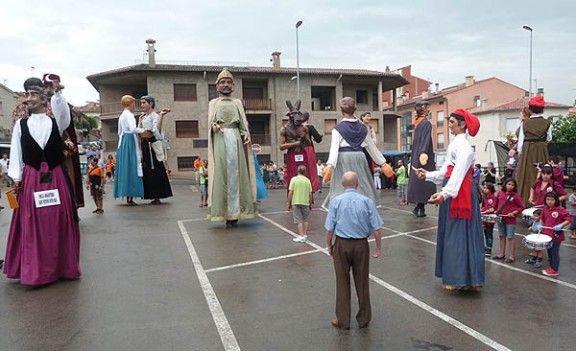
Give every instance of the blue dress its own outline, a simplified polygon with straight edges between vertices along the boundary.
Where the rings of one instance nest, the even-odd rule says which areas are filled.
[[[266,199],[268,196],[268,194],[265,183],[264,183],[262,171],[259,164],[256,153],[254,151],[253,153],[254,161],[256,178],[257,200]]]
[[[117,151],[117,160],[115,173],[114,192],[114,198],[125,197],[144,197],[144,190],[142,177],[138,176],[138,164],[136,147],[136,143],[134,139],[134,135],[130,133],[123,133],[120,147]]]
[[[449,218],[450,206],[453,198],[449,198],[440,205],[438,223],[435,276],[442,278],[443,284],[459,287],[470,286],[483,286],[485,282],[485,271],[484,240],[478,198],[477,186],[474,181],[472,188],[472,220]]]

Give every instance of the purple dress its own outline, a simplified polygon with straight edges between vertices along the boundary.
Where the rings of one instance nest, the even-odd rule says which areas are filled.
[[[21,119],[22,136],[20,140],[22,148],[22,157],[25,164],[22,175],[22,186],[17,196],[19,207],[14,210],[9,232],[5,258],[4,271],[8,278],[19,279],[22,284],[35,286],[51,283],[59,279],[77,279],[81,276],[79,264],[80,238],[79,227],[69,180],[63,169],[62,140],[55,120],[52,120],[52,131],[49,139],[43,150],[31,136],[27,124],[28,119]],[[34,196],[34,192],[58,189],[61,204],[37,208]]]

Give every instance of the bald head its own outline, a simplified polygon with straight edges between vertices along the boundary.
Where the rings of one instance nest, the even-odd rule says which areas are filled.
[[[351,171],[350,171],[343,173],[342,180],[342,184],[344,188],[357,188],[358,184],[358,176],[355,172]]]
[[[354,99],[350,97],[343,97],[340,101],[340,108],[343,114],[343,115],[352,117],[353,115],[356,110],[356,103]]]

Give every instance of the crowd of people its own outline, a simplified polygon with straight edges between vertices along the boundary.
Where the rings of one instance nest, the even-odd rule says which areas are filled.
[[[225,228],[237,228],[239,220],[256,218],[259,203],[268,196],[267,190],[286,185],[286,202],[299,232],[293,242],[306,243],[315,194],[322,192],[322,184],[330,188],[321,206],[328,212],[325,222],[327,251],[333,258],[336,280],[336,316],[330,323],[337,328],[350,328],[350,273],[352,269],[358,298],[357,322],[360,328],[367,327],[371,319],[368,277],[370,256],[367,238],[373,234],[376,240],[375,258],[381,255],[380,227],[384,223],[378,211],[382,178],[395,180],[399,206],[414,204],[413,214],[418,218],[425,217],[426,204],[439,205],[435,272],[447,290],[478,290],[485,285],[485,256],[512,264],[516,259],[515,235],[518,217],[530,209],[530,230],[548,237],[544,246],[536,245],[524,262],[542,268],[545,249],[550,263],[542,274],[554,277],[559,275],[559,248],[570,225],[572,239],[576,239],[576,192],[569,195],[564,188],[565,177],[558,158],[548,156],[546,144],[551,134],[549,121],[543,117],[544,99],[538,96],[531,99],[515,141],[509,139],[510,157],[506,173],[500,176],[491,162],[483,168],[474,162],[475,152],[469,140],[480,130],[480,119],[465,109],[456,109],[449,115],[448,124],[453,137],[448,147],[444,164],[436,168],[427,101],[415,103],[414,139],[410,161],[399,159],[393,167],[379,149],[369,113],[357,118],[355,100],[347,96],[340,100],[341,119],[333,129],[329,155],[325,163],[315,157],[314,143],[322,142],[322,137],[309,122],[309,114],[301,109],[301,102],[287,102],[289,122],[280,130],[280,149],[286,152],[285,164],[280,168],[272,161],[260,164],[252,147],[248,120],[241,101],[231,97],[234,87],[234,76],[224,68],[215,81],[218,94],[208,105],[208,156],[193,163],[198,176],[200,207],[205,207],[209,221],[225,222]],[[25,82],[26,112],[15,121],[9,162],[6,154],[0,161],[1,174],[17,196],[18,205],[13,212],[3,270],[6,275],[26,285],[44,285],[60,279],[79,279],[80,242],[77,209],[83,205],[81,182],[77,181],[78,162],[63,166],[73,155],[65,133],[71,124],[70,111],[63,95],[59,76],[49,75],[42,80],[33,77]],[[126,205],[136,206],[135,198],[148,199],[153,206],[172,196],[165,159],[163,122],[170,109],[155,110],[156,101],[150,94],[140,97],[141,115],[134,117],[136,98],[126,94],[121,100],[124,110],[118,120],[119,141],[116,156],[110,155],[104,160],[98,152],[91,156],[84,183],[93,199],[97,215],[102,213],[105,180],[114,182],[114,198],[126,198]],[[495,255],[493,235],[497,224],[499,247]]]

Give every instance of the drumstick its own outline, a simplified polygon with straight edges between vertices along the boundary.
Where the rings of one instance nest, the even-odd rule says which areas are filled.
[[[554,230],[554,227],[551,227],[543,226],[539,228],[546,229],[550,229]],[[570,229],[566,229],[564,228],[559,231],[567,231]]]

